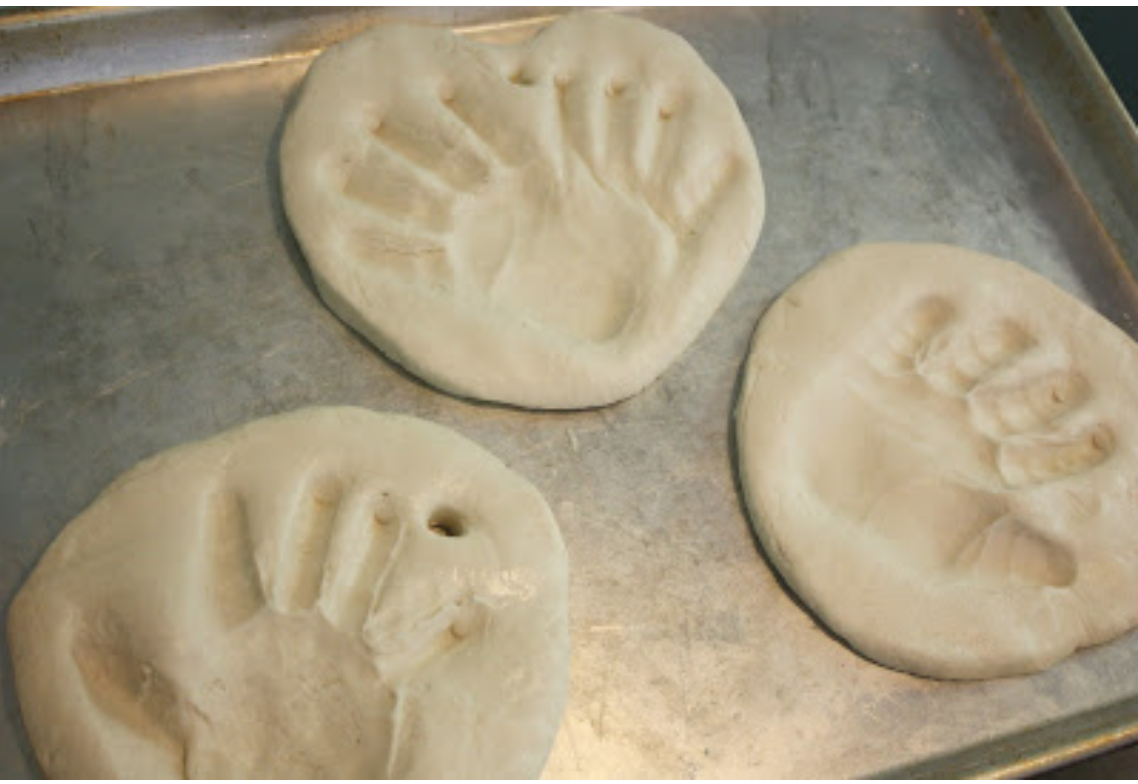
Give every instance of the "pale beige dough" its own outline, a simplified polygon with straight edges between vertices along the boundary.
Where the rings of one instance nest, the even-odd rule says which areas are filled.
[[[789,585],[830,627],[862,653],[889,666],[936,678],[980,678],[1027,673],[1048,667],[1080,648],[1115,638],[1138,624],[1138,346],[1110,322],[1045,279],[1011,262],[947,245],[861,245],[827,260],[790,288],[763,316],[754,339],[736,414],[740,472],[753,524],[766,552]]]
[[[563,713],[568,678],[567,562],[557,525],[539,492],[488,453],[450,431],[420,420],[348,408],[322,408],[269,418],[150,459],[119,479],[62,531],[9,609],[9,636],[21,710],[41,768],[51,777],[470,778],[536,777],[541,773]]]
[[[607,404],[634,394],[653,380],[694,340],[734,283],[754,249],[764,214],[763,184],[753,142],[731,94],[691,47],[679,37],[643,21],[599,13],[577,13],[555,22],[529,41],[508,47],[477,43],[440,29],[386,24],[327,51],[313,63],[286,124],[279,153],[285,209],[323,298],[336,313],[399,364],[443,390],[465,396],[537,408],[575,408]]]

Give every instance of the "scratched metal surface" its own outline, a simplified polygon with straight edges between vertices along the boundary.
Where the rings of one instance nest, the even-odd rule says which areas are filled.
[[[451,427],[498,454],[542,489],[559,520],[570,552],[573,652],[570,702],[546,772],[547,777],[853,777],[937,758],[981,743],[1000,763],[1042,751],[1001,752],[1001,740],[1048,726],[1062,738],[1066,721],[1138,693],[1138,636],[1084,652],[1040,676],[957,685],[918,679],[870,664],[826,633],[781,587],[752,538],[733,474],[729,427],[736,381],[756,320],[780,291],[829,252],[861,240],[942,240],[1017,259],[1047,275],[1134,334],[1135,290],[1117,235],[1108,238],[1094,211],[1095,199],[1029,104],[1023,88],[1045,77],[1015,72],[992,28],[978,14],[941,10],[673,10],[648,11],[647,17],[686,36],[733,91],[756,139],[768,188],[769,218],[754,259],[703,335],[661,379],[630,401],[599,410],[546,415],[472,404],[431,391],[387,362],[321,306],[280,209],[275,150],[282,114],[309,61],[282,44],[248,66],[0,102],[0,598],[5,608],[47,544],[111,480],[146,455],[260,416],[312,404],[348,403],[418,415]],[[6,643],[0,653],[0,771],[9,776],[37,773],[19,718]],[[489,26],[480,35],[510,39],[528,28]],[[1061,129],[1078,139],[1078,124]]]

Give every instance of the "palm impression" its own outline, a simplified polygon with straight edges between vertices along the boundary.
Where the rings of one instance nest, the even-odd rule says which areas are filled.
[[[480,44],[439,29],[386,25],[329,50],[313,63],[286,127],[280,150],[285,207],[324,298],[333,310],[400,364],[442,389],[467,396],[538,408],[572,408],[606,404],[633,394],[657,377],[694,339],[733,284],[756,243],[765,203],[754,145],[731,94],[684,40],[640,20],[590,13],[569,15],[517,47]]]
[[[328,778],[494,778],[539,776],[560,722],[567,685],[566,555],[555,523],[538,491],[483,450],[443,428],[413,419],[333,407],[267,419],[146,461],[114,484],[56,540],[12,604],[9,632],[21,709],[39,762],[51,777]]]
[[[952,678],[992,677],[1044,669],[1078,648],[1112,639],[1138,623],[1138,604],[1129,598],[1138,579],[1133,559],[1138,546],[1134,507],[1138,466],[1133,429],[1138,393],[1138,349],[1120,330],[1066,293],[1018,265],[947,245],[867,245],[836,255],[793,286],[770,308],[757,330],[737,411],[739,459],[753,524],[771,559],[790,584],[827,624],[872,659],[919,674]]]

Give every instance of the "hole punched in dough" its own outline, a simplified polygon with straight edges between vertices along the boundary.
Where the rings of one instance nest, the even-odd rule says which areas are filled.
[[[672,33],[622,14],[568,13],[526,41],[506,46],[488,45],[435,28],[385,25],[327,50],[310,69],[284,129],[280,148],[282,185],[287,216],[327,305],[390,358],[445,392],[527,408],[576,409],[606,405],[633,395],[653,381],[692,343],[735,282],[756,245],[765,210],[761,170],[749,130],[732,95],[694,49]]]
[[[984,678],[1038,671],[1084,646],[1109,640],[1133,627],[1138,611],[1123,586],[1138,590],[1138,559],[1116,560],[1116,551],[1129,547],[1133,523],[1126,479],[1138,472],[1138,458],[1129,447],[1138,409],[1138,345],[1084,304],[1020,265],[949,245],[862,245],[828,258],[788,290],[759,323],[737,409],[739,460],[753,527],[787,581],[850,644],[876,661],[914,673],[943,678]]]
[[[116,483],[59,535],[8,610],[13,666],[29,737],[46,774],[56,778],[534,778],[540,774],[561,720],[568,684],[567,563],[556,522],[538,491],[493,456],[449,430],[420,420],[350,408],[318,408],[272,417],[153,458]],[[462,512],[444,506],[428,519],[439,536],[425,535],[415,508],[458,487],[463,488]],[[478,521],[478,547],[457,547],[441,539],[464,535],[473,519]]]
[[[438,536],[446,538],[455,538],[464,536],[467,532],[467,523],[465,518],[456,511],[448,507],[443,507],[434,512],[430,517],[427,528],[430,532]]]

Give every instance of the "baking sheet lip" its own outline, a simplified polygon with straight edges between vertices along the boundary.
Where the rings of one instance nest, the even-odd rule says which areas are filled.
[[[955,778],[984,779],[1018,779],[1042,773],[1105,753],[1138,740],[1138,696],[1133,696],[1018,731],[997,736],[992,739],[868,775],[870,779]]]
[[[28,100],[35,100],[106,88],[112,88],[151,83],[212,73],[216,73],[312,59],[322,51],[323,47],[307,50],[248,58],[214,64],[173,69],[152,73],[107,79],[77,82],[23,93],[7,94],[0,94],[0,106]]]
[[[1138,151],[1138,126],[1122,101],[1113,83],[1102,68],[1102,66],[1069,12],[1065,7],[1048,7],[1043,10],[1054,25],[1067,49],[1068,54],[1080,65],[1095,89],[1097,100],[1107,105],[1113,121],[1117,122],[1134,148]]]
[[[47,98],[91,90],[149,83],[164,80],[293,62],[311,60],[339,39],[332,39],[318,46],[260,55],[246,56],[207,64],[160,69],[149,72],[91,80],[82,80],[52,85],[29,91],[6,93],[0,92],[0,106],[21,101]],[[7,29],[26,29],[49,24],[96,23],[101,19],[136,15],[163,9],[117,8],[86,8],[23,13],[7,18],[0,16],[0,35]],[[547,13],[489,21],[476,21],[465,24],[449,25],[460,35],[479,36],[499,30],[529,27],[540,29],[573,9],[551,8]],[[598,7],[590,9],[627,13],[636,11],[639,7]]]
[[[119,16],[139,11],[138,7],[121,6],[46,8],[32,11],[0,12],[0,33],[48,24],[72,22],[79,19],[88,20],[98,17],[106,17]]]
[[[1134,279],[1138,272],[1138,143],[1138,133],[1133,120],[1106,77],[1070,14],[1061,8],[1030,12],[1020,8],[1000,8],[979,9],[978,15],[988,37],[1043,135],[1070,179],[1072,187],[1101,234],[1128,283],[1138,286]],[[1040,42],[1050,50],[1039,51]]]
[[[322,49],[309,50],[256,57],[202,66],[194,66],[169,70],[148,74],[72,83],[23,93],[9,94],[0,94],[0,106],[25,101],[49,98],[87,91],[152,83],[212,73],[217,73],[313,59]]]
[[[34,36],[56,29],[81,30],[119,22],[129,27],[147,25],[147,19],[160,18],[163,11],[171,10],[192,13],[195,8],[129,7],[58,9],[0,15],[0,41],[7,34],[30,49],[22,59],[19,49],[5,57],[0,55],[0,73],[8,72],[14,84],[0,84],[0,104],[97,89],[267,64],[310,59],[328,47],[360,31],[360,27],[393,22],[443,26],[465,35],[486,35],[498,30],[525,28],[538,29],[569,12],[605,10],[622,13],[635,12],[640,6],[536,7],[480,7],[473,13],[468,6],[441,8],[417,14],[413,8],[399,7],[333,9],[318,28],[296,33],[304,42],[268,38],[259,45],[223,37],[212,42],[220,48],[204,56],[198,51],[181,47],[170,63],[129,61],[112,67],[110,73],[96,78],[86,78],[81,66],[85,58],[105,54],[105,43],[67,51],[62,58],[39,50]],[[207,35],[232,30],[237,20],[219,22],[192,17],[186,23],[203,25]],[[276,20],[285,32],[299,28],[301,16],[295,15]],[[37,63],[47,63],[46,69],[37,70]],[[497,17],[486,16],[500,10],[504,13]],[[172,29],[164,28],[162,33],[169,36]]]

